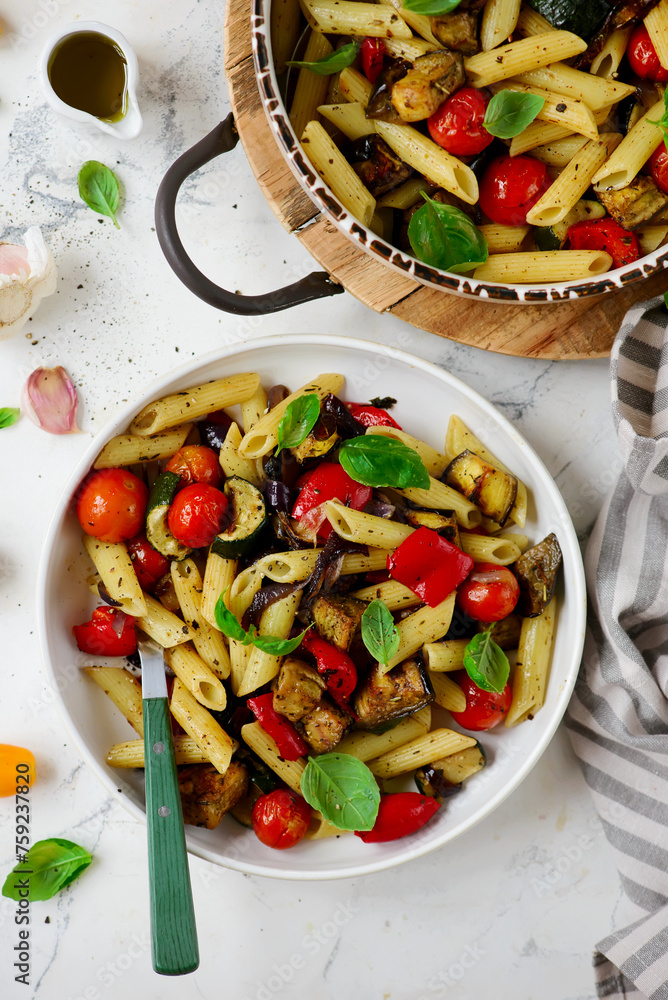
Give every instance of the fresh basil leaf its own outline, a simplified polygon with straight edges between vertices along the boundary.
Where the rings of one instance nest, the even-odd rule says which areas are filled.
[[[483,124],[484,128],[492,135],[504,139],[512,138],[520,134],[536,117],[541,110],[545,102],[544,98],[538,95],[509,90],[501,90],[492,97],[487,107]]]
[[[295,60],[287,61],[286,66],[309,70],[319,75],[330,75],[344,69],[353,63],[359,50],[358,43],[352,42],[340,47],[330,54],[315,61],[303,61]]]
[[[412,12],[428,16],[437,16],[449,13],[455,9],[462,0],[404,0],[403,4],[403,8]]]
[[[224,635],[243,643],[244,645],[248,645],[250,641],[248,634],[236,617],[225,605],[224,600],[225,591],[219,597],[214,610],[214,614],[217,626]]]
[[[20,412],[20,408],[9,407],[0,408],[0,429],[8,427],[14,424],[18,420]]]
[[[277,656],[287,655],[295,650],[301,643],[305,635],[313,626],[309,626],[297,636],[291,639],[284,639],[279,637],[268,635],[256,635],[252,637],[252,642],[257,648],[266,653]]]
[[[370,400],[370,404],[380,409],[390,410],[397,402],[397,399],[389,396],[384,397],[375,397]]]
[[[477,686],[484,690],[501,693],[507,684],[509,675],[509,662],[504,652],[492,637],[491,628],[474,636],[467,644],[464,654],[464,666],[469,676]]]
[[[367,831],[373,829],[380,802],[380,792],[377,782],[369,768],[357,758],[347,754],[332,752],[314,758],[310,757],[301,778],[301,792],[308,804],[320,811],[327,820],[339,829],[357,831]]]
[[[80,198],[94,211],[111,218],[116,228],[120,228],[115,214],[119,204],[120,192],[118,181],[112,171],[104,164],[98,161],[92,160],[84,163],[78,172],[78,186]]]
[[[278,425],[276,455],[284,448],[291,448],[299,446],[305,439],[317,422],[320,411],[320,397],[316,394],[307,394],[293,400],[286,409]]]
[[[469,271],[486,262],[488,255],[488,248],[484,236],[467,215],[457,207],[436,202],[422,192],[426,204],[420,207],[411,218],[408,228],[408,236],[411,247],[416,257],[429,265],[452,272],[457,273]]]
[[[361,436],[345,440],[339,451],[339,462],[351,478],[364,485],[375,487],[389,487],[400,488],[417,487],[429,489],[430,485],[429,474],[417,452],[397,439],[374,434]]]
[[[374,599],[366,608],[361,619],[361,636],[366,648],[374,659],[386,666],[399,648],[400,637],[392,616],[386,604],[380,599]]]
[[[648,120],[648,123],[655,125],[662,130],[664,138],[664,145],[668,151],[668,88],[664,94],[664,113],[661,119],[654,121]]]
[[[221,632],[228,637],[247,645],[253,644],[259,649],[269,654],[277,656],[286,655],[290,653],[299,646],[305,634],[313,626],[310,626],[297,636],[291,639],[286,639],[275,636],[258,634],[256,627],[252,624],[247,632],[237,618],[226,606],[224,602],[225,590],[220,596],[215,606],[214,613],[216,623]]]
[[[92,861],[91,855],[83,848],[69,840],[54,838],[36,842],[28,851],[23,861],[17,864],[7,878],[2,889],[2,895],[17,901],[25,898],[31,902],[48,900],[78,877]]]

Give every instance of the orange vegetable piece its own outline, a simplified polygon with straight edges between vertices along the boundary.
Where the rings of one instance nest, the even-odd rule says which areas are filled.
[[[31,751],[25,748],[6,744],[0,744],[0,796],[12,796],[16,794],[18,786],[32,785],[35,779],[35,758]]]

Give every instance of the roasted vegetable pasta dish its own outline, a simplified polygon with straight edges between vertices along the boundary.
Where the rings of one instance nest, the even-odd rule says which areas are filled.
[[[348,830],[370,843],[394,840],[418,831],[487,761],[477,734],[500,724],[511,727],[532,718],[544,702],[555,622],[555,588],[562,556],[556,535],[530,541],[523,533],[528,503],[527,488],[457,416],[450,417],[441,451],[409,434],[393,417],[394,398],[347,402],[343,375],[325,373],[293,392],[283,385],[262,386],[256,373],[235,374],[164,397],[143,408],[126,432],[107,442],[77,494],[77,513],[91,565],[89,587],[100,602],[88,621],[72,624],[77,647],[92,661],[83,669],[113,701],[141,737],[111,746],[106,761],[115,768],[142,768],[144,760],[141,686],[136,674],[137,635],[143,633],[164,648],[184,821],[214,829],[225,814],[252,828],[263,843],[278,849]],[[127,658],[127,666],[96,664],[100,656]]]

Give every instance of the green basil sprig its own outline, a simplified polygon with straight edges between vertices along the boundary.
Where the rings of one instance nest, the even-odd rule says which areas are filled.
[[[507,684],[510,670],[508,658],[504,652],[491,636],[491,627],[473,637],[466,646],[464,654],[464,666],[469,676],[477,686],[484,690],[501,693]]]
[[[484,236],[467,215],[457,207],[436,202],[422,192],[426,204],[420,207],[411,218],[408,228],[408,237],[415,256],[429,265],[455,273],[459,273],[469,271],[486,262],[488,255],[488,248]]]
[[[119,205],[120,195],[119,183],[113,172],[104,164],[98,161],[92,160],[84,163],[78,172],[78,187],[80,197],[93,211],[111,218],[116,228],[120,228],[115,214]]]
[[[664,113],[660,120],[652,121],[648,120],[648,123],[655,125],[661,129],[663,133],[665,147],[668,151],[668,88],[664,94]]]
[[[483,123],[483,127],[492,135],[504,139],[512,138],[520,134],[536,117],[541,110],[545,102],[544,98],[538,95],[510,90],[501,90],[492,97],[487,107]]]
[[[371,771],[363,762],[348,754],[331,752],[314,758],[310,757],[301,778],[301,792],[308,804],[320,811],[331,824],[342,830],[367,831],[373,828],[381,799],[379,787]]]
[[[403,8],[418,14],[429,16],[437,16],[452,12],[459,4],[462,0],[404,0],[403,4]]]
[[[283,449],[296,447],[303,442],[317,422],[320,411],[320,397],[316,394],[306,394],[295,399],[287,407],[278,425],[277,432],[277,443],[276,454]]]
[[[247,632],[237,618],[226,606],[224,602],[224,592],[217,601],[214,614],[219,629],[229,638],[235,639],[245,645],[252,644],[265,653],[277,656],[286,655],[294,651],[300,644],[306,633],[313,626],[310,626],[293,639],[285,639],[275,636],[258,634],[256,627],[253,624]]]
[[[20,409],[15,407],[4,407],[0,409],[0,429],[8,427],[12,425],[19,419]]]
[[[400,488],[417,487],[429,489],[430,485],[429,474],[417,452],[397,439],[374,434],[360,436],[346,440],[341,447],[339,453],[340,464],[352,479],[364,485],[375,487],[389,487]]]
[[[2,895],[17,901],[27,899],[32,902],[48,900],[78,877],[91,863],[92,857],[85,849],[66,839],[52,838],[36,842],[8,876],[2,888]]]
[[[329,75],[338,72],[351,65],[354,61],[359,50],[359,46],[355,41],[340,47],[330,54],[315,61],[305,61],[293,60],[286,62],[287,66],[308,70],[319,75]]]
[[[387,666],[390,660],[396,653],[399,647],[400,637],[392,616],[386,604],[380,599],[374,599],[366,608],[361,619],[361,636],[366,648],[374,659]]]

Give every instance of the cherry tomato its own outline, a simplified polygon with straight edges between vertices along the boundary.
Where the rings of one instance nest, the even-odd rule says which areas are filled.
[[[301,796],[289,789],[277,789],[260,796],[253,806],[251,818],[253,830],[260,841],[267,846],[280,850],[292,847],[302,840],[308,829],[311,818],[311,808]]]
[[[31,751],[19,746],[0,744],[0,796],[14,796],[18,794],[26,794],[28,788],[35,781],[35,759]]]
[[[630,37],[626,53],[629,64],[633,72],[640,78],[655,81],[668,81],[668,69],[662,66],[653,43],[644,24],[640,23],[633,31]]]
[[[492,222],[502,225],[520,226],[525,224],[527,213],[550,186],[551,180],[545,164],[528,156],[521,156],[512,157],[504,155],[493,160],[483,176],[480,187],[479,202],[482,210]]]
[[[97,471],[86,480],[81,489],[77,503],[77,516],[82,527],[86,533],[103,541],[112,543],[124,541],[131,538],[139,532],[143,526],[148,495],[148,490],[145,484],[133,474],[121,468],[111,468]]]
[[[519,598],[519,585],[513,573],[505,567],[487,563],[477,563],[457,591],[456,603],[468,617],[478,621],[490,622],[500,620],[512,613]]]
[[[637,235],[624,229],[614,220],[609,217],[597,220],[584,220],[569,227],[568,234],[568,239],[570,247],[575,250],[602,250],[610,254],[613,259],[613,266],[616,268],[638,260],[641,255],[640,245]]]
[[[451,712],[452,719],[464,729],[475,731],[483,731],[492,728],[500,723],[509,710],[512,698],[512,692],[508,683],[501,693],[486,691],[478,687],[465,672],[457,675],[457,682],[464,692],[467,704],[466,708],[462,713]]]
[[[427,122],[428,129],[432,139],[449,152],[457,156],[467,156],[480,154],[495,138],[482,126],[489,100],[480,90],[470,87],[464,87],[449,96],[429,118]]]
[[[180,476],[184,485],[196,483],[205,483],[212,486],[217,486],[220,481],[220,466],[218,458],[212,449],[201,445],[187,445],[176,452],[166,465],[165,471],[174,472]]]
[[[168,526],[173,535],[183,544],[192,548],[202,547],[210,544],[223,526],[228,505],[228,500],[222,492],[211,486],[204,484],[193,484],[186,487],[178,493],[170,507],[168,515]]]
[[[668,152],[664,142],[661,142],[648,161],[652,176],[659,189],[668,194]]]
[[[385,51],[385,47],[382,39],[373,37],[366,37],[362,42],[360,51],[362,68],[368,80],[374,85],[383,68]]]
[[[169,571],[170,561],[153,548],[148,541],[145,534],[140,533],[128,542],[127,547],[137,578],[142,589],[151,592],[156,583]]]

